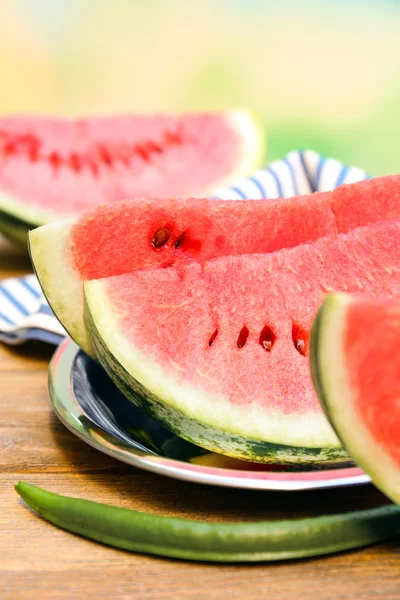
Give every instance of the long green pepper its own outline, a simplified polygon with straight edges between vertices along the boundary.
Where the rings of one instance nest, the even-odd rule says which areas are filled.
[[[189,560],[223,562],[250,562],[295,559],[327,554],[360,547],[394,537],[400,533],[400,508],[392,505],[367,510],[350,512],[344,514],[294,520],[231,524],[217,524],[155,515],[55,494],[21,481],[15,488],[28,505],[49,521],[62,528],[106,544],[127,550]]]

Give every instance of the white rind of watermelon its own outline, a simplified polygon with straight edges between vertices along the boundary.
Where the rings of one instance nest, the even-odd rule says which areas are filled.
[[[225,119],[237,136],[240,142],[239,147],[239,156],[237,164],[234,168],[217,182],[210,183],[205,189],[194,192],[192,195],[206,195],[212,193],[215,189],[229,186],[242,177],[246,177],[252,173],[262,160],[265,149],[265,134],[262,123],[249,111],[244,109],[238,109],[225,112]]]
[[[328,296],[317,314],[311,333],[310,356],[312,378],[321,404],[331,424],[356,463],[366,471],[375,485],[395,502],[400,504],[400,483],[399,466],[386,449],[384,437],[378,442],[364,421],[362,411],[368,411],[367,399],[357,408],[357,391],[351,378],[345,345],[346,334],[348,330],[348,311],[358,305],[359,299],[348,294],[341,293]],[[380,358],[378,345],[382,344],[382,339],[369,339],[370,346],[366,350],[373,353],[377,367],[375,375],[379,378],[379,364]],[[396,307],[393,302],[389,302],[390,320],[399,330],[400,316],[400,304]],[[397,401],[395,398],[400,392],[392,389],[394,409]],[[395,422],[397,417],[395,411],[393,415],[387,414],[386,418]],[[377,304],[381,303],[383,315],[387,309],[384,302],[378,299]],[[356,336],[358,331],[350,331],[349,333]],[[369,325],[366,321],[364,328],[368,329]],[[374,299],[368,299],[373,306]]]
[[[90,197],[79,201],[80,208],[67,210],[63,206],[62,211],[56,201],[53,207],[45,206],[35,199],[35,194],[13,192],[9,182],[4,184],[0,172],[0,232],[22,246],[26,246],[26,235],[29,230],[44,224],[58,220],[62,217],[68,218],[76,216],[100,204],[136,195],[145,196],[160,195],[160,191],[153,190],[151,168],[139,192],[135,188],[134,177],[127,186],[118,174],[114,175],[109,187],[109,195],[103,190],[96,201],[96,187],[91,187]],[[216,143],[223,142],[223,135],[232,135],[236,146],[236,156],[230,158],[223,174],[217,178],[209,177],[207,184],[200,187],[190,181],[190,171],[194,164],[188,164],[185,168],[185,153],[181,158],[185,181],[189,180],[184,190],[169,189],[167,166],[165,174],[164,194],[179,195],[206,195],[216,188],[231,184],[239,178],[249,175],[259,164],[264,151],[264,133],[253,115],[247,110],[237,109],[220,113],[208,113],[211,120],[214,116],[216,121],[223,124],[222,131],[218,132]],[[64,134],[68,140],[68,123],[74,124],[77,120],[59,119],[46,119],[42,117],[21,117],[22,122],[26,120],[33,129],[40,129],[40,120],[47,129],[47,120],[50,128],[54,126],[56,132],[59,123],[66,130]],[[208,161],[213,160],[212,156],[200,142],[198,146],[198,161],[201,169],[206,170]],[[21,165],[21,178],[32,178],[32,187],[35,187],[35,169],[42,168],[33,166],[28,161],[24,171]],[[78,199],[80,194],[79,177],[76,177],[76,189],[66,184],[67,194],[73,193]],[[56,171],[48,182],[48,192],[50,196],[52,187],[58,185],[58,176]],[[18,123],[19,116],[3,120],[7,127],[8,122],[13,119]],[[0,146],[0,161],[14,160],[8,157],[2,158],[2,150]],[[197,114],[182,115],[182,123],[186,117],[196,118]],[[1,137],[2,122],[0,119],[0,143]],[[190,161],[194,160],[192,147]],[[129,131],[123,134],[129,139]],[[140,115],[135,117],[140,124]],[[24,134],[24,123],[20,131]],[[62,148],[63,140],[61,136],[60,147]],[[18,230],[16,235],[13,231],[14,227]],[[207,143],[213,144],[211,137]],[[20,234],[25,228],[25,236]],[[129,172],[125,169],[124,176]],[[143,170],[147,168],[144,162]],[[161,182],[158,177],[158,187]],[[147,115],[142,119],[148,119]],[[43,190],[39,195],[43,196]],[[200,117],[205,116],[198,113]]]
[[[44,293],[47,298],[54,313],[62,325],[81,348],[90,355],[94,355],[92,345],[84,323],[83,312],[83,293],[82,282],[76,269],[73,264],[71,254],[69,250],[70,232],[73,220],[51,223],[46,226],[46,244],[40,234],[41,228],[35,229],[29,232],[28,247],[35,272]]]
[[[288,415],[255,407],[251,409],[234,406],[224,399],[209,396],[173,376],[169,370],[156,363],[128,341],[121,330],[113,308],[110,304],[103,280],[93,280],[84,284],[86,320],[98,359],[115,383],[132,402],[146,411],[169,429],[185,439],[211,451],[254,462],[290,464],[332,464],[349,462],[348,456],[322,413]]]

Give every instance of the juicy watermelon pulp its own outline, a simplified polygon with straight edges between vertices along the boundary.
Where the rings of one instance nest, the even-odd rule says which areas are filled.
[[[123,392],[180,436],[210,450],[253,461],[316,462],[344,460],[345,454],[322,413],[312,386],[308,368],[309,336],[314,316],[327,291],[341,290],[393,297],[400,294],[400,221],[371,225],[295,247],[263,255],[224,257],[201,263],[176,264],[168,268],[137,271],[119,276],[89,281],[84,284],[89,329],[98,359]],[[276,448],[271,451],[271,445],[286,445],[277,458]]]
[[[292,247],[321,238],[348,232],[359,226],[400,217],[400,176],[390,176],[338,187],[334,192],[320,193],[283,200],[236,201],[197,199],[136,199],[118,202],[91,211],[75,221],[53,223],[30,232],[30,249],[35,269],[46,296],[55,313],[73,338],[87,351],[93,354],[83,320],[82,281],[128,273],[134,270],[168,266],[177,262],[194,260],[201,264],[215,257],[245,254],[269,253],[284,248]]]
[[[28,229],[60,217],[80,214],[96,206],[132,196],[144,196],[165,194],[178,195],[203,194],[210,190],[247,174],[256,167],[262,151],[262,136],[249,113],[240,110],[221,113],[188,114],[179,116],[157,115],[128,115],[124,116],[70,119],[23,116],[0,119],[0,231],[17,241],[21,237],[13,234],[13,219],[16,227]]]
[[[396,503],[400,503],[400,445],[398,432],[400,428],[399,394],[400,390],[400,353],[398,348],[400,336],[400,303],[389,299],[337,294],[328,297],[319,311],[312,330],[311,347],[311,369],[315,386],[322,405],[335,430],[357,463],[370,475],[373,482]]]

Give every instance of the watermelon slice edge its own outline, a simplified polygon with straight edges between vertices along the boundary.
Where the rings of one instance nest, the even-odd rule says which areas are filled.
[[[396,503],[400,503],[400,446],[397,432],[400,425],[399,399],[400,395],[399,377],[400,369],[400,354],[397,349],[400,332],[400,303],[394,299],[357,296],[341,293],[328,296],[319,310],[314,322],[311,335],[310,356],[312,379],[322,407],[331,424],[356,463],[365,470],[377,487]]]

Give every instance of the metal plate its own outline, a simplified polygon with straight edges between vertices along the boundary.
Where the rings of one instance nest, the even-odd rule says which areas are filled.
[[[102,368],[85,354],[70,340],[66,340],[56,351],[49,368],[49,389],[52,404],[56,414],[68,429],[93,447],[121,461],[139,468],[170,477],[197,483],[246,489],[295,491],[357,485],[371,482],[369,478],[359,467],[345,467],[332,469],[296,470],[280,467],[248,463],[208,453],[172,434],[131,404],[116,388]]]

